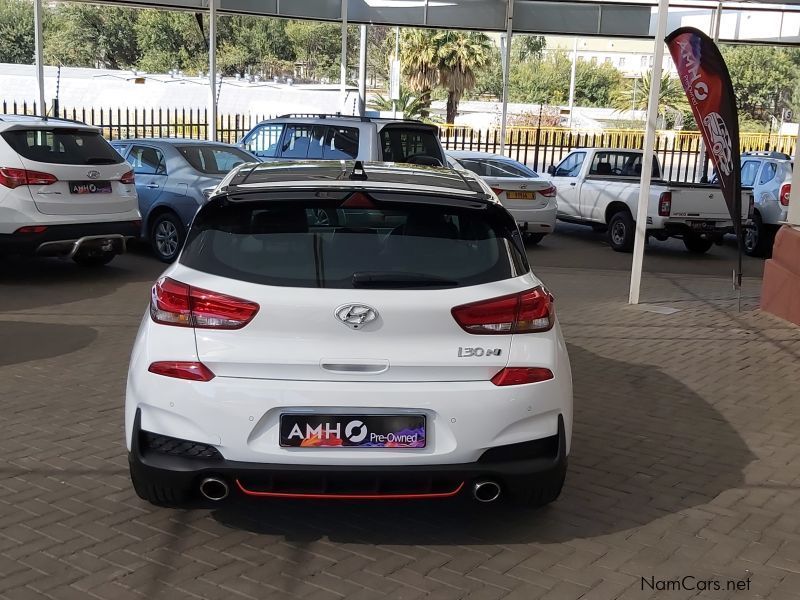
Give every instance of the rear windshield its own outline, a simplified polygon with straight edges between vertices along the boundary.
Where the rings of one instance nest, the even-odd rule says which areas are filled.
[[[178,150],[195,170],[212,175],[222,175],[226,174],[235,167],[248,162],[256,162],[253,157],[240,150],[223,146],[217,146],[195,144],[183,146],[177,146]]]
[[[433,166],[443,166],[447,164],[437,137],[434,130],[418,128],[390,127],[386,126],[380,132],[380,139],[382,151],[382,157],[384,161],[392,162],[425,164]]]
[[[503,209],[492,206],[479,209],[424,203],[372,202],[368,205],[317,200],[223,203],[216,201],[208,204],[197,214],[179,262],[185,266],[216,275],[266,285],[300,287],[397,289],[449,288],[480,284],[515,277],[529,270],[515,224]]]
[[[28,160],[45,163],[76,165],[93,165],[116,164],[124,162],[118,152],[98,133],[78,130],[62,129],[47,130],[43,129],[17,129],[2,133],[2,137],[19,155]]]

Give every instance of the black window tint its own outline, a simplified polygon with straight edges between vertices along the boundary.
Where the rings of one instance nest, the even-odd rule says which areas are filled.
[[[45,163],[76,165],[94,165],[117,164],[124,162],[120,155],[99,133],[68,129],[33,129],[23,130],[17,129],[2,133],[3,139],[19,154],[28,160]]]
[[[226,174],[235,167],[248,162],[253,162],[252,157],[238,149],[221,146],[215,146],[195,144],[175,147],[194,169],[203,173],[217,175]]]
[[[300,159],[307,159],[314,134],[314,127],[309,125],[288,125],[282,141],[279,156],[283,158]]]
[[[445,164],[445,159],[442,154],[438,140],[434,132],[426,129],[410,129],[398,127],[384,127],[380,133],[383,160],[391,162],[406,162],[413,157],[426,157],[438,160],[441,166]]]
[[[135,174],[148,175],[166,175],[166,166],[164,157],[161,151],[155,148],[147,146],[138,146],[134,145],[132,148],[128,157],[128,162],[133,166]]]
[[[526,259],[520,248],[516,227],[506,212],[496,207],[481,210],[423,204],[380,202],[373,208],[349,208],[328,200],[298,200],[289,202],[273,201],[222,204],[216,201],[203,207],[194,221],[181,257],[181,263],[191,268],[217,275],[260,284],[297,287],[351,288],[360,286],[353,278],[377,276],[380,281],[369,284],[374,288],[395,288],[392,278],[428,278],[427,286],[403,285],[399,287],[455,287],[473,285],[514,277],[528,270]]]
[[[359,145],[359,131],[357,128],[337,127],[329,127],[324,145],[323,158],[328,159],[352,159],[357,158]]]
[[[463,167],[468,170],[480,176],[488,176],[489,174],[488,169],[486,163],[481,161],[468,159],[461,159],[460,162]]]
[[[261,158],[272,158],[276,157],[279,143],[284,125],[282,124],[265,124],[259,126],[246,138],[245,145],[246,149],[255,155]]]
[[[759,184],[765,184],[772,180],[776,174],[777,168],[774,163],[766,162],[763,167],[759,179]]]
[[[493,160],[489,162],[495,167],[514,174],[512,176],[525,178],[538,177],[537,173],[523,164],[508,160]]]

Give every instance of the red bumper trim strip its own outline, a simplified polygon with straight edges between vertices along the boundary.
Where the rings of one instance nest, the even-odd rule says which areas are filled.
[[[236,483],[239,490],[246,495],[255,497],[297,499],[325,499],[348,500],[393,500],[416,499],[446,498],[455,496],[462,491],[465,484],[463,481],[452,491],[432,493],[412,493],[408,494],[398,493],[376,494],[340,494],[306,493],[267,492],[250,490],[244,487],[241,482],[237,478]]]

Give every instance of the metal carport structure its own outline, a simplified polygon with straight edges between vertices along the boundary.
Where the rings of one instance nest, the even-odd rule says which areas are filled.
[[[721,41],[800,46],[800,0],[783,0],[779,3],[762,0],[739,2],[696,0],[529,0],[100,0],[97,4],[118,5],[209,13],[209,139],[216,139],[216,19],[218,14],[237,14],[338,22],[342,24],[341,86],[345,86],[348,23],[492,31],[506,33],[501,122],[501,150],[505,143],[511,40],[513,34],[551,34],[654,39],[654,60],[648,108],[638,215],[646,214],[654,143],[664,46],[662,42],[668,31],[686,23],[669,23],[670,8],[689,11],[692,25],[708,32]],[[633,258],[629,303],[638,304],[647,219],[637,219],[636,239]],[[45,108],[42,50],[42,0],[34,0],[36,60],[40,107]],[[800,223],[800,208],[796,200],[790,210],[790,222]],[[800,164],[795,160],[795,183],[800,177]],[[800,192],[795,185],[793,197],[800,198]],[[751,19],[755,25],[748,29],[745,22]],[[725,26],[732,17],[733,27]]]

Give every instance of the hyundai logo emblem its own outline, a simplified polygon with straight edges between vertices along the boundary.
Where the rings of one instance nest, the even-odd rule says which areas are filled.
[[[341,322],[352,329],[358,329],[371,322],[377,319],[378,315],[377,311],[370,306],[359,304],[346,304],[337,308],[334,313],[335,317]]]
[[[97,170],[89,170],[87,173],[87,177],[91,179],[98,179],[100,176],[100,172]]]

